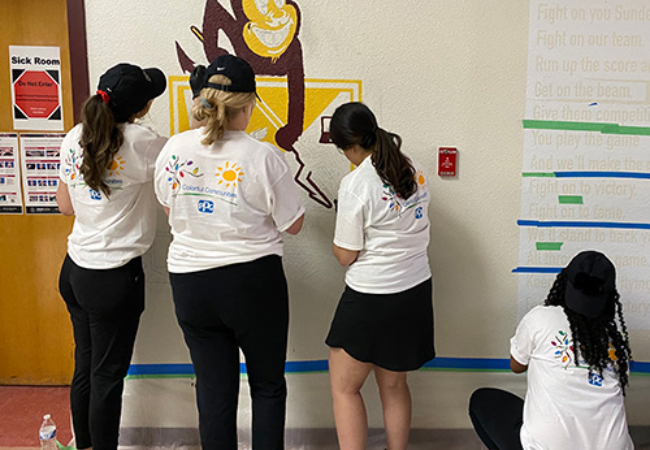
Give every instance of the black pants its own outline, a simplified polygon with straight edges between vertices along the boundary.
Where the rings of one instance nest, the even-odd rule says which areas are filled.
[[[72,321],[75,345],[75,367],[71,390],[71,409],[77,449],[83,449],[91,446],[96,450],[113,450],[117,448],[120,422],[124,379],[130,364],[139,321],[144,308],[145,283],[141,258],[134,259],[122,267],[105,270],[95,270],[79,267],[67,256],[62,267],[59,283],[60,292],[66,303]]]
[[[480,388],[473,393],[470,400],[469,412],[472,423],[478,435],[489,450],[522,450],[520,438],[520,432],[523,421],[523,411],[524,401],[515,395],[502,390],[490,388]]]
[[[286,402],[286,383],[284,375],[289,317],[287,286],[280,256],[262,257],[255,261],[227,266],[199,272],[170,275],[177,317],[189,349],[197,379],[196,386],[200,436],[203,450],[237,450],[237,426],[236,422],[240,380],[239,347],[244,352],[252,401],[252,419],[253,449],[258,450],[282,450],[284,446],[284,433]]]

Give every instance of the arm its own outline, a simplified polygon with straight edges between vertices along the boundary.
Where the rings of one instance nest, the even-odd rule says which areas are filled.
[[[64,216],[70,216],[74,215],[74,209],[71,201],[67,184],[59,180],[56,196],[58,208]]]
[[[510,359],[510,367],[512,371],[513,372],[517,374],[523,373],[523,372],[527,371],[528,367],[527,365],[522,365],[511,356]]]
[[[294,235],[298,234],[301,230],[303,225],[304,219],[304,214],[302,214],[290,227],[285,230],[285,232]]]
[[[337,259],[340,264],[345,267],[349,266],[355,262],[360,252],[354,250],[350,250],[340,247],[333,243],[333,251],[334,255]]]

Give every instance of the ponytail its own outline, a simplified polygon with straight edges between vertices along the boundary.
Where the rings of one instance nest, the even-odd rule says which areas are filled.
[[[113,161],[114,156],[121,146],[124,140],[123,134],[115,120],[114,114],[99,94],[96,94],[87,99],[82,108],[82,133],[79,143],[83,150],[83,157],[80,171],[87,186],[96,191],[100,191],[110,197],[110,188],[104,180],[105,171]]]
[[[410,161],[401,151],[402,138],[398,135],[379,128],[372,134],[373,138],[368,138],[369,141],[374,140],[374,146],[363,148],[371,148],[372,152],[371,156],[373,165],[382,181],[391,186],[396,193],[403,199],[407,199],[417,191],[417,184],[414,177],[415,171]]]
[[[220,140],[223,136],[226,130],[229,120],[236,116],[243,108],[253,101],[255,101],[255,93],[229,92],[208,87],[202,89],[199,99],[199,103],[193,106],[191,113],[194,119],[200,122],[206,120],[204,137],[201,142],[204,145],[208,146]],[[232,84],[230,79],[222,75],[213,75],[208,81],[213,84],[219,84],[227,86]]]
[[[371,160],[379,177],[385,184],[390,185],[397,194],[403,199],[407,199],[417,191],[417,184],[414,177],[415,171],[410,161],[401,151],[402,140],[399,135],[386,131],[378,127],[375,116],[367,106],[358,102],[351,102],[338,107],[331,119],[330,126],[330,138],[337,147],[345,151],[355,145],[371,152]]]

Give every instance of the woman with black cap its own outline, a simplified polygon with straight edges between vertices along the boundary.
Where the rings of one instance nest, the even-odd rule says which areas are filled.
[[[153,100],[164,92],[166,85],[165,75],[157,68],[145,69],[129,64],[118,64],[101,76],[97,92],[84,103],[81,124],[74,127],[64,139],[61,150],[60,181],[56,196],[59,209],[65,215],[75,215],[73,230],[68,239],[68,252],[60,274],[59,289],[69,311],[73,326],[75,345],[75,367],[71,390],[71,408],[77,449],[113,450],[117,448],[122,403],[123,381],[129,367],[140,317],[144,309],[145,284],[141,256],[152,244],[155,236],[156,208],[152,184],[155,161],[166,140],[150,129],[134,122],[148,112]]]
[[[613,450],[632,450],[634,446],[629,436],[623,399],[628,381],[629,364],[631,357],[628,335],[615,282],[615,267],[604,254],[594,251],[585,251],[575,256],[566,268],[559,273],[543,306],[537,306],[525,315],[511,341],[511,354],[510,367],[514,373],[528,372],[526,401],[505,391],[485,387],[474,392],[470,401],[470,417],[477,433],[489,450],[516,450],[561,449],[584,450],[602,449]]]
[[[239,348],[244,352],[252,401],[252,437],[254,450],[280,450],[284,448],[286,385],[284,374],[288,326],[288,295],[281,257],[283,252],[282,233],[297,234],[302,227],[304,210],[297,194],[292,175],[281,151],[272,145],[255,140],[245,133],[255,105],[256,97],[255,75],[247,62],[233,55],[223,55],[214,60],[207,69],[197,105],[192,109],[194,119],[206,125],[171,137],[157,160],[155,183],[157,197],[168,214],[173,238],[168,255],[168,266],[177,318],[189,348],[195,372],[201,443],[204,450],[237,450],[237,409],[240,380]]]
[[[427,251],[430,227],[428,214],[429,194],[427,179],[419,165],[401,152],[401,136],[380,128],[372,111],[365,104],[354,102],[342,105],[336,109],[330,123],[330,138],[356,168],[341,181],[338,196],[338,206],[333,252],[340,264],[347,267],[345,279],[346,284],[325,342],[330,348],[329,363],[335,420],[341,450],[360,450],[366,448],[368,426],[364,402],[360,391],[370,373],[374,372],[381,398],[388,450],[406,450],[411,422],[411,398],[407,378],[408,372],[419,368],[435,356],[433,323],[432,280]]]

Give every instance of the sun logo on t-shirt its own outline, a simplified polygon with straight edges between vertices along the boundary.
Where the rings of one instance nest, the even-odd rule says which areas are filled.
[[[116,156],[112,161],[108,168],[109,172],[109,176],[120,175],[121,175],[120,171],[125,169],[124,168],[125,164],[125,160],[120,156]]]
[[[415,174],[414,176],[414,180],[415,180],[419,188],[420,188],[424,187],[426,183],[426,179],[424,175],[423,171],[418,169]]]
[[[241,167],[238,167],[236,163],[231,165],[231,162],[226,162],[225,165],[220,166],[214,176],[221,178],[218,184],[221,185],[225,182],[225,187],[229,187],[231,186],[236,187],[238,182],[241,183],[242,181],[242,177],[244,174]]]

